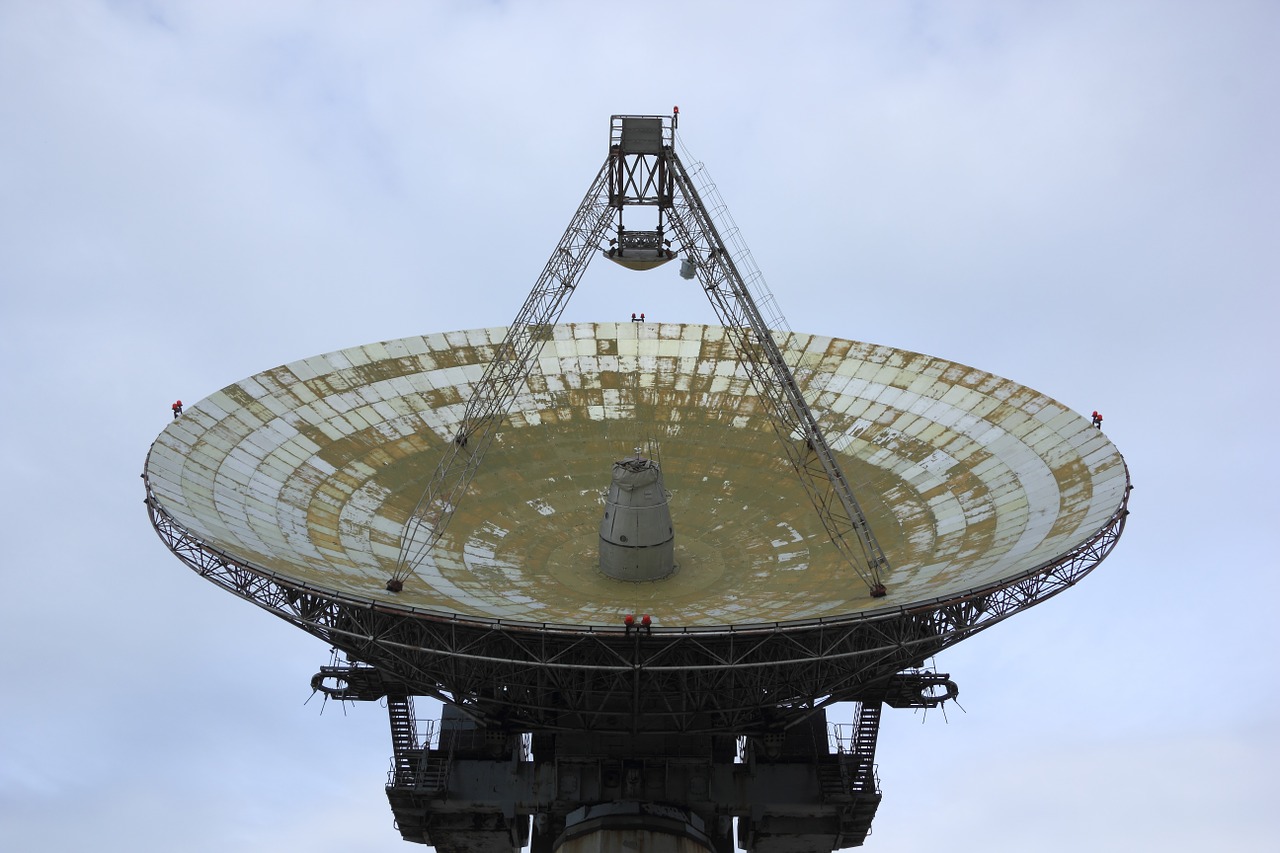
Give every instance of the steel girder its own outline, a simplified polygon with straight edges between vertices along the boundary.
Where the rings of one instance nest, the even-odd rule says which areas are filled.
[[[779,442],[808,495],[831,540],[845,560],[868,587],[873,598],[887,595],[882,577],[890,566],[837,460],[804,397],[775,337],[786,330],[771,327],[758,307],[748,285],[691,178],[673,148],[663,151],[674,177],[675,190],[669,216],[686,258],[693,264],[699,282],[735,346],[739,359],[767,410]]]
[[[774,337],[784,331],[767,321],[691,178],[674,150],[674,122],[658,116],[613,116],[609,154],[547,264],[471,396],[453,443],[449,446],[404,527],[400,555],[386,589],[396,593],[437,543],[480,465],[496,428],[533,368],[544,341],[538,331],[556,323],[600,242],[614,210],[618,212],[619,241],[623,236],[621,212],[630,205],[657,207],[659,216],[655,238],[661,251],[662,214],[666,212],[702,287],[732,341],[751,382],[764,404],[781,446],[837,550],[876,598],[887,594],[882,578],[890,566],[843,472]],[[627,125],[658,131],[629,149]]]
[[[449,446],[405,525],[399,559],[386,588],[397,593],[422,559],[427,559],[476,473],[500,423],[529,376],[546,339],[544,332],[557,322],[610,223],[613,210],[609,203],[608,188],[615,157],[611,156],[600,169],[535,284],[483,374],[465,410],[454,440]]]
[[[894,674],[1077,583],[1107,556],[1123,533],[1129,492],[1108,522],[1083,544],[1055,560],[1002,583],[942,599],[821,620],[702,628],[661,627],[642,633],[615,628],[522,623],[424,611],[307,587],[209,546],[173,521],[147,485],[147,503],[153,526],[170,550],[201,576],[341,649],[352,659],[373,665],[406,693],[431,696],[455,703],[485,725],[523,731],[582,730],[761,734],[795,724],[831,702],[882,699]]]

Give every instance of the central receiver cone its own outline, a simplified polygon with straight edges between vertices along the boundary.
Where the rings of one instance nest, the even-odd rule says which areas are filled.
[[[668,577],[674,570],[674,537],[668,498],[659,464],[637,452],[635,456],[614,462],[611,482],[600,527],[600,569],[608,576],[625,581],[650,581]]]

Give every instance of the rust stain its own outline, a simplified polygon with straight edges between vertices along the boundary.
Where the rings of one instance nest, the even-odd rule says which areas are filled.
[[[409,584],[399,603],[535,621],[599,621],[622,607],[665,607],[666,624],[710,624],[839,614],[875,605],[836,554],[794,474],[723,329],[682,325],[606,327],[578,324],[545,330],[552,341],[498,433],[447,533],[448,548],[429,575]],[[1084,463],[1080,435],[1052,432],[1036,414],[1054,401],[1017,383],[938,358],[867,343],[796,335],[794,361],[828,435],[845,436],[836,451],[890,563],[890,605],[994,579],[1068,550],[1114,508],[1122,462],[1102,436],[1088,432],[1084,440],[1113,454],[1090,467]],[[398,552],[398,533],[439,460],[471,387],[441,383],[446,369],[482,368],[495,350],[488,331],[476,330],[382,344],[383,351],[429,351],[374,359],[359,348],[332,357],[337,367],[303,380],[289,367],[274,368],[221,392],[230,413],[191,436],[171,427],[156,444],[166,460],[158,491],[169,509],[203,531],[220,530],[218,544],[247,560],[313,583],[376,597],[386,594],[378,580]],[[602,494],[613,461],[657,438],[677,529],[679,569],[668,581],[629,585],[601,574],[593,564]],[[937,419],[954,411],[945,400],[964,400],[966,427],[940,426]],[[852,399],[837,376],[855,377],[868,398]],[[1003,451],[975,440],[993,428],[1006,437]],[[270,428],[278,410],[297,434]],[[1083,419],[1062,418],[1063,430],[1084,429]],[[324,367],[324,358],[306,361],[306,375]],[[1059,497],[1051,503],[1034,496],[1048,489]]]

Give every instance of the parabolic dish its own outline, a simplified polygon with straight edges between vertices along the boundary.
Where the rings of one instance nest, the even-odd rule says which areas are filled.
[[[150,450],[144,475],[156,507],[200,547],[258,573],[333,598],[462,619],[573,626],[618,626],[627,613],[651,613],[658,627],[705,627],[833,618],[942,601],[1017,581],[1079,549],[1109,524],[1125,500],[1128,477],[1122,455],[1101,432],[1063,404],[1015,382],[951,361],[883,346],[800,334],[779,341],[890,562],[887,598],[875,599],[833,548],[722,328],[693,324],[574,323],[553,326],[536,368],[503,424],[432,558],[396,594],[384,589],[396,563],[404,524],[452,437],[468,398],[506,330],[493,328],[411,337],[319,355],[259,373],[211,395],[168,425]],[[598,529],[613,461],[652,441],[658,448],[675,524],[677,572],[665,580],[641,583],[614,580],[597,570]]]

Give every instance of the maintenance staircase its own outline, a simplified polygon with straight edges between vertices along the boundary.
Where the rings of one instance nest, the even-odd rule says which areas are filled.
[[[430,743],[420,743],[415,722],[412,696],[390,696],[386,697],[393,747],[393,764],[388,784],[388,788],[411,788],[430,795],[441,795],[447,787],[448,761],[442,751],[430,749]]]
[[[834,804],[848,804],[841,811],[836,849],[862,845],[870,831],[871,824],[881,799],[875,772],[875,752],[882,706],[879,701],[860,703],[852,736],[848,741],[837,740],[838,749],[835,762],[818,764],[817,770],[823,801]]]

